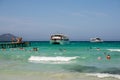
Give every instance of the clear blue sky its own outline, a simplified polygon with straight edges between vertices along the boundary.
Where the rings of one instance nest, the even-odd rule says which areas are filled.
[[[0,34],[9,33],[13,34],[17,36],[23,37],[24,40],[49,40],[51,34],[60,33],[67,35],[70,39],[71,40],[80,40],[78,41],[84,40],[88,40],[92,37],[99,37],[103,39],[104,40],[116,40],[120,41],[120,0],[0,0]]]

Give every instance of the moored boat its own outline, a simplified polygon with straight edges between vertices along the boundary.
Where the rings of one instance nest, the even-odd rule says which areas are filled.
[[[90,42],[102,42],[104,41],[100,38],[96,37],[97,38],[90,38]]]
[[[67,43],[68,45],[69,41],[69,38],[66,36],[62,34],[53,34],[55,35],[51,35],[50,42],[50,44],[66,44]]]

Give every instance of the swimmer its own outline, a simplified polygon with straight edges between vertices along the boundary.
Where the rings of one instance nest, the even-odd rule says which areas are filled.
[[[59,50],[62,52],[65,52],[67,50],[65,49],[60,48]]]
[[[38,51],[38,49],[37,48],[33,48],[33,51]]]
[[[18,48],[21,50],[24,50],[24,48],[22,47]]]
[[[99,56],[98,59],[99,60],[103,59]]]
[[[106,52],[104,52],[104,55],[106,55]]]
[[[110,58],[111,58],[109,54],[108,56],[107,54],[106,59],[110,60]]]
[[[101,48],[97,48],[98,52],[100,49]]]

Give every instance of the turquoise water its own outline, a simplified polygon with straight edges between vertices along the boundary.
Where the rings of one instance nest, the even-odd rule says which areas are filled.
[[[77,41],[70,42],[70,44],[62,45],[53,45],[46,41],[32,41],[30,47],[19,48],[1,49],[0,50],[0,76],[2,80],[16,80],[17,77],[17,80],[63,80],[101,80],[102,77],[102,80],[119,80],[120,78],[120,42],[111,41],[107,42],[99,43],[92,43],[85,41],[75,42]],[[110,60],[106,59],[106,57],[108,54],[112,57],[111,58]],[[33,48],[37,48],[37,51],[34,51]]]

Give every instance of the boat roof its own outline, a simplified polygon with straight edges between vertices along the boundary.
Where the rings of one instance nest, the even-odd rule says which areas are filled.
[[[63,34],[53,34],[50,36],[66,36]]]

